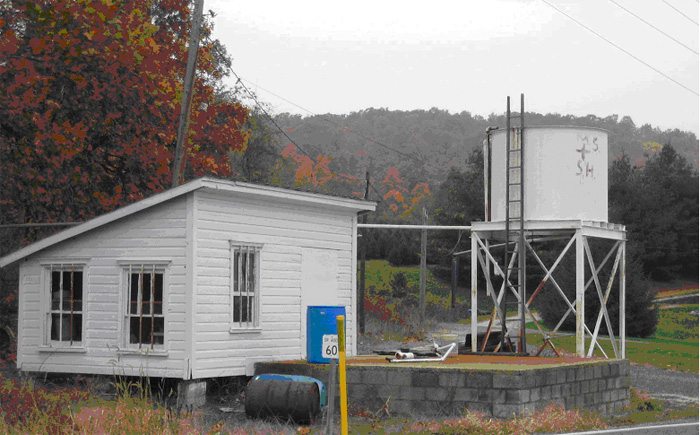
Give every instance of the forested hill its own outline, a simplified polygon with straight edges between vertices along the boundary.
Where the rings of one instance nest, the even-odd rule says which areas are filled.
[[[292,140],[314,157],[323,154],[333,158],[331,168],[334,172],[362,178],[367,169],[375,179],[383,179],[390,168],[394,167],[410,187],[424,181],[433,186],[443,181],[450,167],[462,168],[471,152],[482,145],[485,129],[490,126],[505,126],[504,115],[475,116],[465,111],[453,114],[439,109],[404,111],[371,108],[345,115],[328,114],[306,117],[284,113],[276,116],[276,121]],[[526,113],[526,125],[571,125],[603,128],[609,132],[609,157],[611,161],[625,153],[634,164],[643,164],[646,154],[651,153],[661,145],[670,144],[690,163],[698,164],[698,139],[693,133],[676,129],[663,131],[648,124],[637,127],[630,117],[613,115],[603,118],[592,115],[577,117],[570,115]],[[287,138],[281,138],[284,144],[288,143]]]

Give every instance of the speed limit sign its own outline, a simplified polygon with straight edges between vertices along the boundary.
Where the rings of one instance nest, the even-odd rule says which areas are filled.
[[[322,349],[321,353],[323,358],[337,359],[339,350],[338,345],[338,334],[330,334],[328,335],[323,335],[322,344]]]

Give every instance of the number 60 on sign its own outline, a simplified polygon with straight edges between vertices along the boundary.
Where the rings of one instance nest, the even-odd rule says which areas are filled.
[[[339,350],[338,345],[338,334],[331,334],[329,335],[323,335],[322,340],[322,358],[330,358],[337,359]]]

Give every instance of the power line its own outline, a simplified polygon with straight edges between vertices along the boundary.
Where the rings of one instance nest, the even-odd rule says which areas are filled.
[[[283,134],[290,142],[313,162],[319,165],[331,174],[334,173],[325,165],[315,159],[301,147],[281,128],[258,100],[254,93],[247,88],[238,74],[233,70],[231,65],[227,61],[226,65],[229,71],[236,77],[237,81],[253,100],[260,109],[275,126],[279,132]],[[216,46],[212,44],[212,46],[222,58],[226,57],[220,52]]]
[[[229,69],[233,75],[237,78],[237,82],[240,83],[243,88],[249,95],[255,103],[275,126],[278,130],[281,133],[297,148],[304,154],[308,157],[314,161],[313,157],[304,150],[297,144],[294,141],[276,122],[273,118],[267,111],[262,104],[258,101],[256,96],[243,84],[241,79],[230,66]]]
[[[676,39],[671,36],[636,14],[613,0],[609,0],[614,4],[627,12],[646,24],[656,30],[685,48],[691,51],[697,55],[699,53],[690,47],[684,44],[680,41]]]
[[[230,64],[227,64],[227,67],[232,74],[236,77],[237,81],[254,101],[255,103],[275,126],[279,132],[283,134],[287,139],[305,155],[332,174],[332,171],[325,165],[318,162],[312,157],[296,143],[294,141],[277,123],[257,99],[254,93],[247,88],[243,82],[244,81],[251,83],[250,81],[241,78],[232,68]],[[314,113],[310,111],[267,90],[260,87],[262,89],[293,105],[313,114]],[[381,203],[384,197],[370,181],[368,186],[381,198],[377,201]],[[342,129],[342,127],[323,117],[314,114],[314,116],[318,116],[322,119]],[[224,57],[219,50],[214,46],[220,56]],[[366,138],[364,138],[370,140],[372,139]],[[385,146],[381,144],[377,143],[380,145]]]
[[[669,3],[665,0],[663,0],[664,3],[673,9],[681,15],[693,23],[697,26],[699,25],[699,23],[695,21],[684,13]]]
[[[283,134],[290,142],[304,154],[329,172],[333,173],[327,166],[317,161],[294,141],[276,122],[273,118],[258,101],[254,93],[246,87],[243,81],[254,84],[248,80],[242,78],[233,70],[231,65],[227,63],[227,68],[236,78],[243,88],[268,118],[275,126],[279,132]],[[255,84],[259,88],[313,115],[318,117],[342,130],[347,131],[360,137],[404,156],[415,160],[420,163],[424,163],[423,160],[411,155],[407,154],[355,132],[336,123],[328,119],[298,105],[270,91]],[[220,56],[224,57],[217,47],[213,46]],[[375,187],[375,192],[379,195]]]
[[[290,101],[278,95],[273,92],[261,87],[256,84],[259,88],[284,101],[311,114],[311,115],[316,116],[342,130],[346,131],[363,139],[383,147],[403,156],[414,160],[420,163],[425,163],[422,159],[398,150],[385,144],[365,136],[350,129],[342,126],[297,104]],[[253,84],[252,82],[246,79],[241,79],[247,82]]]
[[[546,0],[541,1],[582,27],[605,41],[626,54],[661,75],[697,96],[700,96],[697,92],[691,89],[669,76],[621,47],[585,25],[571,16],[567,14],[550,3]]]

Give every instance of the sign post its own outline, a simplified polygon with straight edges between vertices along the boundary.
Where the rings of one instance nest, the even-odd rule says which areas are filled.
[[[348,421],[347,398],[346,371],[345,327],[345,316],[339,315],[337,317],[338,337],[339,359],[339,374],[340,396],[341,426],[341,435],[348,435]]]

